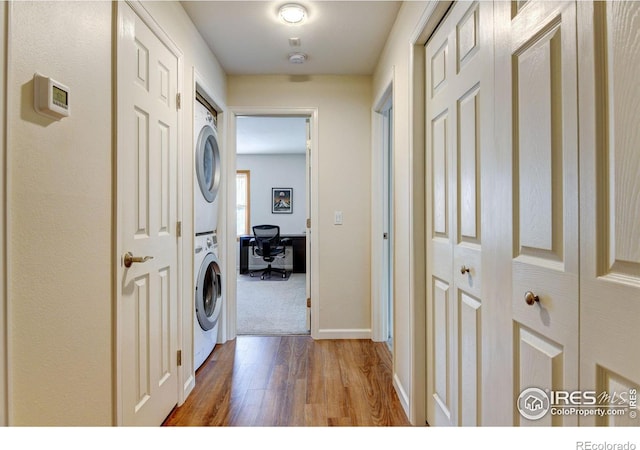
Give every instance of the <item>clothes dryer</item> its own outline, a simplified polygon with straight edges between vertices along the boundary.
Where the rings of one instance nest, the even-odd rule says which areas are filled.
[[[195,173],[194,178],[194,210],[195,234],[211,233],[216,231],[219,205],[219,197],[218,192],[220,187],[222,174],[220,152],[215,119],[207,106],[196,100],[194,110]]]
[[[194,368],[198,369],[213,351],[218,339],[218,324],[223,302],[222,291],[222,280],[221,265],[218,260],[216,236],[212,234],[196,236],[195,241],[194,266],[195,278],[194,307]]]

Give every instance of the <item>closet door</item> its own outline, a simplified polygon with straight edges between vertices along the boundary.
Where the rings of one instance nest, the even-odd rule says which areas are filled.
[[[480,170],[483,153],[491,146],[493,117],[492,66],[492,5],[488,2],[456,2],[445,19],[426,46],[427,168],[427,265],[428,354],[427,419],[431,425],[480,425],[481,412],[482,356],[482,289],[481,282],[482,270],[481,187]]]
[[[581,140],[581,260],[580,343],[581,389],[609,394],[601,402],[606,410],[620,414],[583,418],[582,425],[640,425],[637,415],[637,397],[640,386],[640,360],[638,348],[640,337],[640,154],[638,147],[640,140],[640,86],[637,75],[640,65],[638,45],[640,41],[640,2],[579,2],[579,23]]]
[[[496,33],[500,53],[496,67],[497,105],[496,133],[501,151],[511,162],[511,194],[504,197],[509,200],[511,212],[500,219],[511,225],[511,240],[503,245],[511,245],[511,288],[504,280],[503,287],[506,294],[510,289],[512,321],[512,354],[514,381],[513,417],[515,425],[577,425],[577,416],[552,415],[548,412],[549,402],[543,400],[546,391],[578,389],[579,292],[578,287],[578,150],[577,107],[576,2],[549,2],[532,0],[524,2],[497,2]]]

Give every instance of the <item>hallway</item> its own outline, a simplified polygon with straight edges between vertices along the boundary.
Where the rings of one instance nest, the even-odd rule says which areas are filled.
[[[276,337],[240,336],[235,340],[218,346],[196,374],[196,387],[183,405],[175,409],[164,422],[164,426],[410,426],[392,385],[390,355],[384,343],[377,343],[366,340],[328,340],[316,341],[306,336],[288,336]]]

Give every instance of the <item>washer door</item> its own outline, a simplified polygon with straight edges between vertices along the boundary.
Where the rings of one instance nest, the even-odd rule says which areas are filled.
[[[216,130],[212,127],[206,124],[201,130],[198,137],[195,155],[196,159],[196,173],[199,186],[203,196],[207,202],[212,203],[217,196],[221,178],[220,155]]]
[[[213,253],[208,253],[205,258],[200,268],[197,280],[195,295],[195,307],[197,319],[202,329],[208,331],[214,327],[219,317],[222,302],[221,299],[222,292],[220,267]]]

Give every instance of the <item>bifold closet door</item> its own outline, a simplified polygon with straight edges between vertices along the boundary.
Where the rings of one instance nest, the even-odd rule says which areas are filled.
[[[480,173],[482,156],[490,145],[493,125],[492,58],[492,5],[488,2],[460,2],[454,4],[443,22],[426,45],[426,75],[427,184],[427,288],[427,357],[428,361],[427,420],[432,425],[479,425],[481,421],[482,353],[482,271],[481,182]]]
[[[511,225],[511,240],[503,245],[511,245],[511,268],[512,354],[513,367],[505,367],[514,373],[513,414],[515,425],[577,425],[577,415],[540,415],[544,411],[535,395],[553,390],[578,390],[579,293],[578,288],[578,137],[576,23],[576,2],[527,1],[523,2],[496,2],[496,86],[501,86],[496,92],[496,133],[499,150],[505,158],[510,158],[511,174],[511,192],[503,194],[503,201],[511,206],[510,214],[498,218]],[[531,392],[523,398],[520,393],[531,388],[540,389],[535,393]],[[504,290],[508,293],[508,276],[505,272]],[[519,411],[531,407],[525,415]],[[527,403],[517,408],[520,400]]]
[[[580,135],[581,202],[580,343],[580,388],[610,395],[602,400],[606,410],[617,414],[581,418],[580,425],[640,425],[637,408],[637,397],[640,386],[640,358],[638,348],[640,341],[640,222],[640,128],[637,123],[640,112],[640,86],[637,75],[640,68],[640,2],[579,2],[579,52],[581,120]]]
[[[637,425],[637,396],[640,385],[640,360],[632,345],[640,340],[640,227],[640,153],[637,149],[640,94],[636,76],[640,63],[640,5],[635,2],[551,2],[532,1],[456,3],[426,45],[427,353],[427,421],[432,425]],[[608,415],[581,418],[576,414],[552,414],[540,400],[549,393],[581,391],[596,392]],[[623,409],[626,413],[615,416],[612,411]]]

